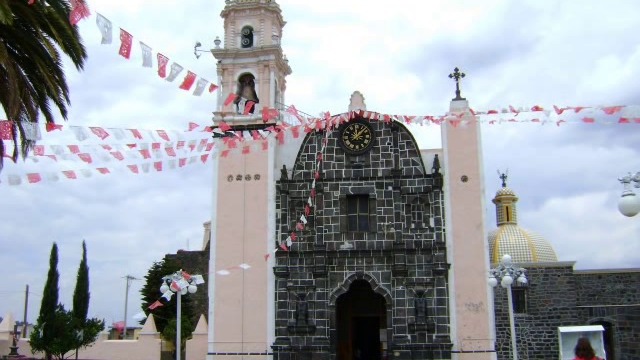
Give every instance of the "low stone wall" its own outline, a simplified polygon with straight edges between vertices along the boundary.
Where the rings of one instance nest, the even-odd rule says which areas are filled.
[[[78,350],[78,360],[161,360],[162,342],[160,335],[156,330],[153,316],[150,315],[136,340],[109,340],[107,332],[102,333],[93,345],[85,349]],[[186,343],[185,360],[202,360],[206,358],[208,342],[207,333],[208,328],[205,316],[201,315],[191,338]],[[11,329],[14,323],[12,315],[8,315],[0,325],[0,359],[9,354],[12,343]],[[34,359],[42,359],[45,355],[41,353],[32,354],[28,338],[21,338],[17,343],[19,355],[25,356],[24,360]]]
[[[160,360],[160,340],[159,335],[156,337],[147,335],[142,336],[137,340],[106,340],[108,334],[101,334],[100,338],[91,346],[85,349],[78,350],[78,359],[107,360],[129,360],[133,359],[146,360]],[[32,355],[30,344],[28,339],[20,339],[18,352],[20,355],[31,356],[38,358],[42,358],[44,354],[38,353]]]

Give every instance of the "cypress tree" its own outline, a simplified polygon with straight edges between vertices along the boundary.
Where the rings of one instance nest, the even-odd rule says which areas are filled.
[[[39,315],[35,326],[30,336],[30,341],[32,352],[44,352],[46,360],[67,358],[65,354],[70,351],[88,346],[93,343],[104,328],[104,321],[95,318],[86,319],[89,299],[88,284],[88,268],[86,260],[86,245],[83,243],[83,258],[79,267],[78,281],[74,295],[74,311],[67,311],[58,300],[58,290],[59,274],[57,269],[58,259],[58,248],[55,242],[51,251],[49,271],[45,285]],[[76,317],[82,314],[84,321],[80,322]]]
[[[48,274],[43,293],[39,315],[37,321],[37,326],[40,331],[31,333],[32,344],[35,336],[36,343],[43,345],[41,349],[45,352],[46,360],[52,360],[52,354],[49,347],[54,340],[56,329],[56,311],[58,306],[59,286],[58,288],[59,278],[59,273],[57,269],[58,259],[58,248],[56,243],[54,242],[51,249]]]
[[[87,321],[87,317],[90,299],[89,282],[89,269],[87,263],[87,254],[86,243],[83,239],[82,248],[83,248],[82,259],[79,266],[77,274],[76,286],[74,290],[73,299],[73,310],[72,308],[73,317],[78,327],[81,334],[84,334],[83,329]],[[76,350],[76,359],[78,354]]]
[[[87,263],[87,255],[86,242],[84,240],[82,246],[83,250],[82,259],[78,268],[76,285],[73,296],[73,316],[83,324],[86,322],[88,311],[90,298],[89,285],[89,269]]]

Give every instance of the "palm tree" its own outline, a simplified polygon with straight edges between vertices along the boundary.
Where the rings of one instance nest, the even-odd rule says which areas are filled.
[[[87,54],[77,27],[69,22],[71,6],[68,0],[0,0],[0,90],[0,102],[8,119],[13,121],[14,150],[11,158],[16,161],[19,153],[24,157],[34,145],[35,141],[26,137],[23,122],[37,122],[41,112],[48,124],[55,123],[51,105],[57,108],[63,118],[67,119],[67,106],[70,105],[69,91],[63,67],[61,52],[69,58],[78,71],[82,70]],[[0,171],[6,150],[2,139],[0,139]]]

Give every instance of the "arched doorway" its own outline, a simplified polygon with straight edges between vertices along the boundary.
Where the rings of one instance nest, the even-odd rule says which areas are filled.
[[[615,328],[611,322],[601,320],[592,322],[593,325],[599,325],[603,326],[604,330],[603,335],[604,348],[607,360],[612,360],[616,359],[615,349],[614,342],[615,337],[614,334]]]
[[[382,360],[383,343],[386,339],[387,320],[385,300],[383,296],[374,292],[367,280],[356,280],[351,283],[348,291],[339,296],[336,303],[337,360]]]

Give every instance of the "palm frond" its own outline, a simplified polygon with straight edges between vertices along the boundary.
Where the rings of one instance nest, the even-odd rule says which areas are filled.
[[[35,143],[30,139],[25,138],[22,122],[37,122],[41,112],[46,122],[55,123],[53,107],[59,112],[63,119],[67,120],[70,97],[63,65],[63,54],[71,60],[78,71],[83,69],[87,54],[77,27],[69,24],[70,3],[66,0],[58,0],[38,1],[31,5],[24,1],[0,0],[0,88],[7,89],[0,94],[0,104],[9,118],[17,124],[14,133],[16,137],[13,159],[17,159],[17,148],[24,158]],[[0,170],[2,166],[2,156],[7,150],[0,140]]]

